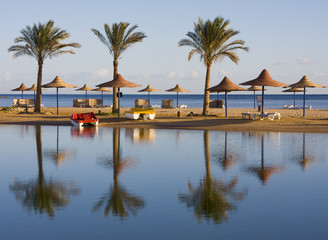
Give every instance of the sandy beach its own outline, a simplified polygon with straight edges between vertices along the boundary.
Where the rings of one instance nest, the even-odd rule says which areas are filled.
[[[70,126],[69,118],[72,113],[95,112],[99,120],[99,127],[115,127],[138,128],[176,129],[218,130],[237,131],[269,131],[292,132],[301,132],[328,133],[328,110],[324,109],[311,109],[306,111],[306,117],[302,118],[302,110],[284,109],[265,109],[266,112],[279,112],[281,115],[281,119],[269,120],[254,120],[242,119],[241,113],[246,112],[254,112],[254,109],[240,109],[238,108],[228,109],[228,118],[224,118],[224,109],[210,109],[210,116],[201,116],[202,109],[198,108],[176,109],[155,109],[157,117],[153,120],[131,120],[123,117],[119,118],[111,113],[111,108],[80,108],[64,107],[60,108],[58,117],[56,114],[56,108],[51,108],[45,107],[40,115],[31,111],[26,112],[25,109],[5,111],[0,111],[0,124],[48,125],[57,125]],[[121,108],[121,114],[128,110],[130,108]],[[181,111],[181,117],[177,117],[177,111]],[[192,111],[195,116],[186,116]]]

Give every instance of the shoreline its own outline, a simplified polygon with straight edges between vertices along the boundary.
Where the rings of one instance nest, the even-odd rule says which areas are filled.
[[[23,108],[21,112],[15,111],[0,111],[0,125],[23,125],[71,126],[69,118],[72,113],[87,112],[95,112],[99,120],[99,127],[145,128],[164,129],[204,130],[231,131],[254,131],[295,132],[318,133],[328,133],[328,109],[315,109],[307,110],[305,119],[302,116],[302,110],[298,109],[265,109],[266,112],[279,112],[281,115],[281,119],[267,120],[254,120],[242,119],[241,113],[246,112],[254,112],[254,109],[248,109],[236,108],[228,109],[228,118],[224,118],[224,109],[210,109],[210,116],[201,116],[202,108],[172,109],[155,109],[156,115],[155,120],[135,120],[127,119],[122,116],[119,118],[110,114],[111,108],[81,108],[65,107],[59,108],[59,116],[56,115],[56,108],[46,107],[41,114],[30,112],[26,113]],[[126,111],[131,108],[121,108],[121,115]],[[186,116],[192,111],[195,115],[191,117]],[[181,112],[182,117],[177,117],[177,111]],[[97,114],[101,111],[100,115]]]

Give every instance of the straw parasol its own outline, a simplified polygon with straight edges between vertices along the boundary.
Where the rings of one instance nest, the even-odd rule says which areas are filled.
[[[283,91],[281,92],[293,92],[294,94],[294,110],[296,107],[296,102],[295,93],[298,92],[302,92],[305,90],[301,88],[291,88]]]
[[[27,89],[27,88],[23,82],[19,87],[11,90],[12,91],[21,91],[22,93],[22,99],[24,99],[23,92],[23,91]]]
[[[101,91],[102,93],[102,108],[103,106],[103,102],[104,102],[103,98],[103,94],[104,90],[106,92],[111,92],[113,91],[105,87],[99,87],[90,91]]]
[[[287,86],[287,85],[277,81],[273,80],[266,69],[264,69],[257,78],[250,81],[245,82],[240,84],[241,85],[251,85],[262,86],[262,113],[263,115],[264,105],[264,86],[278,87],[282,87]]]
[[[150,102],[150,92],[161,91],[161,90],[153,88],[152,88],[150,84],[146,87],[147,88],[137,91],[140,92],[148,92],[148,101],[149,105],[151,105]]]
[[[244,88],[237,85],[232,82],[231,81],[228,77],[225,76],[221,82],[217,85],[206,90],[211,91],[224,91],[225,93],[225,117],[227,117],[227,92],[234,91],[246,91],[248,90]]]
[[[118,88],[118,117],[120,117],[120,88],[125,87],[132,88],[136,87],[140,87],[141,85],[127,81],[125,80],[121,74],[116,74],[116,75],[112,81],[107,82],[97,85],[97,87],[109,87]]]
[[[35,99],[35,92],[37,91],[37,87],[36,84],[34,84],[29,88],[28,88],[23,91],[33,91],[34,93],[34,101]],[[46,89],[41,89],[43,91]]]
[[[190,92],[189,90],[183,89],[178,83],[174,88],[166,90],[166,91],[171,92],[177,92],[177,106],[179,106],[178,101],[178,93],[181,92]]]
[[[309,80],[307,76],[304,75],[300,81],[294,84],[289,85],[289,87],[294,88],[302,88],[304,89],[303,102],[303,117],[305,117],[305,95],[306,89],[307,87],[314,88],[325,88],[327,87],[322,85],[316,84],[314,83]]]
[[[59,112],[58,107],[58,88],[76,88],[76,86],[66,83],[58,76],[56,76],[54,80],[52,82],[42,85],[42,87],[47,88],[56,88],[57,102],[57,116]]]
[[[251,91],[255,92],[254,93],[254,110],[256,107],[255,103],[256,99],[255,93],[256,91],[260,91],[263,89],[261,87],[254,85],[251,86],[251,87],[246,90]],[[265,91],[267,90],[265,89],[264,89]]]
[[[75,90],[76,91],[85,91],[86,93],[85,97],[87,100],[87,91],[90,91],[94,89],[90,88],[87,84],[84,84],[83,87],[80,88]]]

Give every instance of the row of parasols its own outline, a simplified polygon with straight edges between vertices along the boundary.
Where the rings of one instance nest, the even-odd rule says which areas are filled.
[[[246,89],[235,84],[227,77],[225,76],[221,82],[217,85],[206,90],[212,92],[225,92],[225,115],[227,118],[227,93],[233,91],[254,91],[254,108],[255,106],[255,91],[262,91],[262,115],[264,110],[264,96],[265,86],[276,87],[291,87],[283,92],[294,92],[294,98],[295,96],[295,92],[304,92],[303,99],[303,118],[305,115],[305,96],[306,88],[326,88],[326,86],[316,84],[311,81],[304,75],[301,80],[296,83],[289,85],[282,83],[272,79],[270,75],[266,69],[264,69],[257,78],[240,84],[241,85],[250,85],[250,88]],[[83,87],[75,90],[80,91],[86,91],[86,99],[87,97],[87,91],[102,91],[102,99],[103,97],[103,92],[108,91],[106,92],[112,91],[106,87],[118,88],[119,89],[123,87],[130,87],[128,88],[140,87],[141,85],[135,83],[129,82],[124,79],[121,74],[117,74],[112,81],[107,82],[97,85],[98,88],[94,89],[90,88],[86,83]],[[76,88],[76,86],[63,82],[60,77],[56,76],[56,78],[51,82],[47,84],[42,85],[42,87],[47,88],[57,88],[57,115],[58,113],[58,88]],[[27,88],[23,83],[19,88],[14,89],[11,91],[22,91],[22,99],[23,97],[23,91],[34,91],[35,95],[36,87],[35,83],[31,88]],[[189,90],[184,89],[178,84],[174,87],[165,91],[173,92],[177,92],[177,106],[178,104],[178,92],[189,92]],[[148,100],[150,104],[150,92],[161,91],[157,89],[153,89],[149,84],[145,89],[140,90],[137,92],[148,92]],[[118,94],[119,99],[121,94]],[[119,106],[120,109],[120,103]]]

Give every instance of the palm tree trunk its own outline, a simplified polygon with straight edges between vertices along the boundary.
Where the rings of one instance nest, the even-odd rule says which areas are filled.
[[[118,92],[118,88],[113,88],[113,104],[112,113],[118,113],[118,98],[117,94]],[[113,66],[113,80],[118,73],[118,58],[116,57],[114,57]]]
[[[202,115],[208,115],[209,111],[209,98],[210,92],[205,89],[208,89],[210,86],[210,78],[211,64],[207,66],[206,74],[205,85],[204,91],[204,95],[203,110]]]
[[[43,61],[39,61],[38,64],[38,68],[37,85],[37,89],[36,94],[35,105],[34,112],[36,112],[40,113],[41,111],[41,94],[42,76]]]

